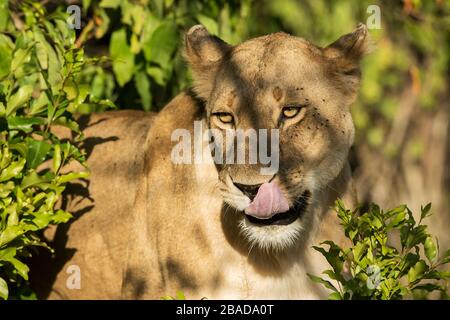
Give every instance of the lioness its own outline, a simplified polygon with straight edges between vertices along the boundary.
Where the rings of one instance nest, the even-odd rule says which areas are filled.
[[[368,29],[362,24],[324,49],[305,40],[281,32],[249,40],[234,47],[211,35],[200,25],[192,27],[185,35],[185,57],[193,72],[194,86],[191,91],[180,93],[158,114],[130,111],[106,112],[81,119],[91,175],[89,182],[70,187],[63,206],[75,213],[74,221],[47,235],[57,254],[48,263],[36,265],[33,276],[40,297],[86,299],[156,299],[182,291],[188,298],[263,299],[302,299],[325,298],[328,293],[308,279],[307,272],[317,274],[325,269],[325,261],[311,249],[311,245],[326,239],[341,241],[335,234],[342,234],[336,216],[330,208],[339,196],[348,206],[355,206],[355,199],[347,157],[354,138],[354,127],[349,109],[357,94],[360,77],[360,61],[368,46]],[[279,129],[279,170],[271,175],[261,174],[262,163],[218,164],[211,160],[192,164],[175,163],[172,156],[174,145],[172,134],[178,128],[193,133],[194,121],[201,121],[203,130],[212,129],[222,132],[232,129]]]

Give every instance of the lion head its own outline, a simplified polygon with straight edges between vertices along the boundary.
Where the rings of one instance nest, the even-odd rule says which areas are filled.
[[[265,137],[268,141],[276,137],[277,143],[275,147],[269,142],[269,149],[277,152],[278,169],[269,174],[261,170],[269,165],[261,161],[240,163],[220,163],[216,165],[220,182],[220,190],[225,202],[237,218],[238,227],[250,243],[265,248],[286,248],[302,236],[307,220],[311,220],[315,198],[340,173],[347,161],[348,153],[354,138],[354,127],[349,107],[356,97],[360,78],[360,61],[368,46],[368,31],[362,23],[353,32],[344,36],[325,48],[318,47],[305,40],[281,32],[257,38],[232,46],[212,35],[201,25],[192,27],[186,34],[185,47],[185,56],[193,72],[195,93],[205,102],[206,120],[209,128],[226,135],[233,130],[268,130]],[[226,141],[218,142],[224,155],[229,154]],[[240,146],[250,155],[250,143]],[[251,149],[258,151],[259,145]]]

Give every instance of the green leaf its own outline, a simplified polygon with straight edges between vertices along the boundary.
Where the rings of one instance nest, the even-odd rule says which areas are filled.
[[[14,51],[12,62],[11,60],[11,69],[12,71],[16,71],[21,67],[27,62],[30,60],[30,48],[20,48]]]
[[[40,65],[43,70],[47,70],[49,65],[49,54],[48,54],[46,46],[41,42],[36,42],[36,46],[35,44],[36,50],[36,55]]]
[[[59,125],[68,128],[77,133],[81,133],[79,126],[77,122],[69,119],[67,117],[63,116],[56,119],[53,123],[55,125]]]
[[[58,184],[62,184],[76,179],[85,178],[89,177],[89,172],[87,171],[83,171],[85,172],[74,172],[63,175],[59,177],[58,176],[57,182]]]
[[[424,275],[424,279],[431,279],[440,280],[442,278],[442,274],[438,271],[436,270],[432,270],[428,272],[427,272],[425,276]]]
[[[9,20],[9,1],[7,0],[0,0],[0,31],[3,31],[7,28]]]
[[[57,224],[61,223],[65,223],[72,218],[72,214],[71,214],[68,212],[60,209],[54,214],[52,218],[52,222]]]
[[[84,103],[89,93],[89,86],[85,84],[80,84],[82,85],[78,85],[78,95],[74,102],[74,103],[79,104]]]
[[[127,41],[127,37],[126,30],[123,28],[113,32],[111,37],[110,46],[110,53],[113,60],[113,70],[117,80],[120,86],[124,86],[132,78],[134,70],[134,56]]]
[[[7,221],[7,226],[17,226],[19,223],[19,219],[18,214],[16,209],[13,209],[9,214]],[[22,197],[16,197],[21,199],[17,201],[19,202],[17,203],[21,203],[23,199],[23,195]],[[18,191],[17,193],[19,193]]]
[[[45,36],[41,30],[36,26],[33,28],[33,32],[37,45],[42,46],[43,50],[45,50],[45,54],[48,58],[47,59],[48,63],[47,74],[47,79],[53,94],[56,95],[60,94],[59,92],[62,88],[63,82],[63,78],[61,73],[62,67],[61,61],[63,58],[59,52],[47,41]],[[46,62],[40,61],[40,64]]]
[[[161,67],[166,68],[170,62],[172,55],[177,47],[179,38],[177,29],[176,25],[172,22],[164,22],[156,28],[151,37],[149,42],[144,44],[144,54],[147,61],[153,62],[159,64]]]
[[[219,35],[219,29],[217,21],[213,19],[212,18],[202,14],[198,14],[197,16],[197,20],[207,29],[210,34],[217,36]]]
[[[15,258],[13,258],[8,261],[12,264],[19,275],[26,280],[28,280],[28,277],[29,267],[25,264],[19,260]]]
[[[9,226],[4,231],[0,233],[0,246],[2,246],[10,242],[20,236],[27,231],[25,229],[20,226]]]
[[[142,101],[143,107],[145,111],[149,111],[151,107],[151,98],[152,100],[151,93],[150,82],[145,72],[141,71],[136,74],[134,81],[135,79],[135,84]]]
[[[330,279],[337,280],[338,277],[337,276],[333,270],[326,270],[321,273],[328,275]]]
[[[450,271],[440,271],[439,274],[439,279],[450,279]]]
[[[307,274],[308,276],[313,282],[318,283],[323,285],[327,288],[335,292],[338,292],[338,290],[328,281],[316,276],[312,275],[308,273]]]
[[[34,186],[39,187],[44,190],[46,189],[53,178],[52,176],[43,175],[39,175],[36,171],[33,171],[23,178],[20,186],[23,190],[24,189]]]
[[[88,10],[91,4],[91,0],[82,0],[82,7],[85,12]]]
[[[63,88],[63,90],[66,94],[67,99],[69,100],[73,100],[77,98],[78,94],[78,88],[76,84],[71,80],[67,80]]]
[[[26,160],[27,166],[34,169],[43,162],[51,149],[51,144],[47,143],[48,142],[42,141],[33,140],[28,143],[28,150]]]
[[[330,241],[325,241],[320,244],[325,244],[329,245],[329,250],[327,251],[323,248],[315,246],[313,246],[314,249],[322,253],[322,254],[333,268],[336,274],[340,274],[342,272],[343,268],[343,262],[339,255],[340,253],[340,248],[334,242]]]
[[[420,256],[417,254],[415,254],[410,252],[404,257],[403,262],[402,270],[407,271],[412,267],[420,260]]]
[[[13,45],[11,41],[7,36],[0,34],[0,58],[1,56],[0,63],[0,79],[8,75],[10,71],[12,59],[12,53]],[[2,22],[1,23],[2,15],[3,15],[0,11],[0,25]],[[2,5],[1,2],[5,0],[0,0],[0,9]],[[1,30],[1,25],[0,28]]]
[[[368,246],[366,243],[360,242],[354,246],[352,250],[354,259],[358,263],[367,250]]]
[[[53,155],[53,159],[52,166],[53,172],[57,173],[61,165],[62,158],[61,157],[61,148],[59,144],[57,144],[54,146]]]
[[[10,247],[0,250],[0,261],[9,261],[15,257],[17,250],[15,247]]]
[[[29,118],[27,117],[8,117],[7,120],[9,130],[20,130],[29,133],[33,130],[33,126],[36,125],[41,125],[45,124],[45,120],[44,118],[34,117]]]
[[[130,15],[131,15],[133,22],[131,27],[134,34],[137,35],[141,34],[141,32],[146,22],[147,22],[146,19],[148,16],[147,12],[143,7],[138,5],[134,5],[131,9]]]
[[[165,71],[160,67],[154,66],[148,66],[146,69],[147,74],[151,76],[156,83],[161,86],[165,86],[165,85],[167,82],[167,75]]]
[[[6,198],[12,191],[15,187],[15,185],[13,181],[9,181],[5,183],[0,183],[0,199],[2,198]]]
[[[428,236],[426,232],[426,228],[428,228],[424,225],[420,225],[412,229],[407,233],[406,242],[406,246],[407,248],[411,248],[425,242],[425,241]]]
[[[122,2],[122,0],[102,0],[100,3],[100,7],[106,8],[110,8],[114,9],[118,7]]]
[[[186,300],[186,298],[183,292],[181,291],[177,291],[176,296],[177,299],[180,300]]]
[[[38,299],[36,294],[31,288],[27,287],[21,287],[17,290],[16,291],[16,295],[18,295],[20,301],[21,300],[36,300]]]
[[[423,260],[420,260],[409,270],[408,275],[408,281],[411,283],[421,278],[428,269],[428,265]]]
[[[20,107],[27,102],[30,98],[34,89],[35,88],[31,85],[25,85],[20,87],[16,93],[11,96],[7,103],[6,114],[8,116],[13,113],[16,109]]]
[[[150,52],[145,52],[146,51],[150,49],[149,42],[150,41],[153,34],[156,29],[161,23],[158,18],[156,18],[154,14],[151,12],[147,12],[145,21],[142,32],[141,41],[143,48],[143,49],[146,57],[149,53]]]
[[[427,258],[430,262],[434,262],[437,256],[437,249],[435,244],[432,238],[431,237],[427,237],[424,244],[425,254]]]
[[[339,292],[335,292],[331,293],[328,297],[328,300],[343,300],[343,298]]]
[[[9,146],[10,150],[14,150],[18,152],[22,157],[26,157],[26,153],[28,148],[25,142],[21,142],[19,143],[10,144]]]
[[[8,289],[8,286],[6,282],[3,278],[0,277],[0,297],[7,301],[9,293]]]
[[[0,182],[6,181],[12,178],[17,176],[23,169],[25,165],[26,161],[23,157],[20,160],[13,162],[7,167],[3,169],[0,175]]]
[[[48,101],[48,96],[43,92],[42,92],[37,99],[33,99],[31,102],[30,107],[28,114],[30,115],[34,115],[40,113],[44,111],[46,106],[48,105],[49,99]]]
[[[428,203],[425,207],[421,207],[421,220],[431,215],[428,213],[430,212],[432,203]]]
[[[450,263],[450,249],[446,251],[443,256],[444,258],[443,257],[443,261],[444,265],[446,263]]]
[[[108,15],[109,14],[106,14],[105,10],[101,8],[99,8],[96,12],[100,19],[100,25],[97,26],[95,30],[95,37],[98,39],[102,38],[107,32],[110,24],[110,19]]]
[[[441,286],[435,284],[427,283],[428,284],[424,284],[413,287],[412,290],[424,290],[428,292],[431,292],[437,290],[442,290]]]
[[[141,45],[139,40],[136,34],[134,32],[131,36],[130,43],[130,47],[133,54],[137,54],[139,53],[141,49]]]
[[[53,218],[53,215],[47,212],[43,212],[36,216],[33,220],[33,224],[36,225],[38,230],[42,229],[48,226],[51,222]]]
[[[387,227],[388,229],[396,227],[404,222],[406,217],[406,213],[403,209],[402,211],[398,212],[392,219],[389,223]]]

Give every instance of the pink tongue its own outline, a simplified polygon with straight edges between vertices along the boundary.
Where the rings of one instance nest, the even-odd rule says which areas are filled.
[[[251,203],[250,206],[245,209],[245,213],[260,219],[268,219],[278,213],[284,212],[289,210],[288,202],[275,182],[271,182],[262,184],[259,188],[256,196]]]

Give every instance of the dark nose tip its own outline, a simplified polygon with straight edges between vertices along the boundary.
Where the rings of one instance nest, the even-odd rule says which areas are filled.
[[[244,184],[234,183],[237,188],[241,190],[244,194],[252,200],[255,198],[259,188],[261,185],[262,184],[254,185],[248,185]]]

